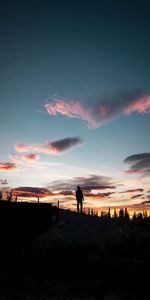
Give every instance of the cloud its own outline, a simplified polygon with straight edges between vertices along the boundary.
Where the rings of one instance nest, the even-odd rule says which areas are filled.
[[[136,194],[138,195],[134,195],[130,198],[132,199],[139,198],[142,198],[140,197],[144,195],[142,194]]]
[[[104,176],[96,175],[92,174],[85,177],[76,177],[72,179],[64,180],[58,180],[53,182],[47,187],[55,191],[59,190],[63,191],[70,190],[75,190],[78,184],[79,185],[80,185],[83,190],[87,192],[89,192],[92,190],[100,190],[115,189],[115,186],[113,182],[112,178]]]
[[[147,200],[146,200],[139,204],[150,204],[150,197],[148,197]]]
[[[8,184],[8,181],[5,179],[1,179],[0,182],[0,184],[4,185]]]
[[[130,189],[119,193],[122,193],[120,194],[125,193],[130,193],[141,192],[145,191],[141,188],[137,188],[139,189]]]
[[[36,187],[20,187],[13,189],[13,194],[14,196],[23,197],[31,197],[42,198],[47,196],[51,196],[52,194],[48,189]]]
[[[21,160],[23,160],[29,163],[34,163],[40,159],[39,155],[35,154],[31,154],[27,155],[23,156],[22,155]]]
[[[89,104],[84,102],[72,100],[70,101],[64,101],[60,99],[54,99],[54,101],[46,103],[44,106],[48,114],[53,116],[60,115],[71,118],[75,118],[80,119],[86,122],[90,128],[97,128],[105,124],[109,123],[118,118],[122,115],[129,115],[133,113],[137,113],[141,114],[150,113],[150,94],[144,94],[137,92],[128,92],[126,93],[122,93],[109,99],[100,99],[96,101],[93,101]]]
[[[72,191],[60,191],[59,194],[65,196],[69,196],[74,195]]]
[[[16,164],[15,163],[5,162],[0,162],[0,171],[7,171],[12,172],[10,171],[14,172],[18,170]]]
[[[69,150],[74,147],[80,146],[82,145],[82,141],[80,138],[76,137],[70,137],[54,141],[50,141],[46,144],[30,145],[20,144],[16,144],[15,148],[17,152],[21,153],[30,152],[41,153],[49,155],[57,155],[65,152]]]
[[[135,173],[140,174],[144,176],[149,176],[150,174],[150,153],[142,153],[140,154],[135,154],[127,157],[124,161],[124,162],[129,164],[131,165],[129,169],[125,171],[124,172],[124,173],[129,174],[133,174]]]
[[[96,194],[92,193],[86,193],[85,191],[84,196],[86,198],[90,198],[91,200],[91,198],[95,200],[96,198],[96,200],[108,198],[112,193],[113,195],[113,192],[100,193]]]

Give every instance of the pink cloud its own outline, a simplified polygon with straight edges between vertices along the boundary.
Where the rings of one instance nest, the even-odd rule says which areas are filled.
[[[49,155],[57,155],[65,152],[69,150],[74,147],[80,146],[82,145],[82,141],[80,138],[76,137],[68,137],[70,138],[65,138],[60,140],[52,141],[51,141],[46,144],[30,145],[30,146],[23,144],[17,144],[15,147],[16,151],[20,153],[29,152],[41,153]]]
[[[142,113],[150,113],[150,96],[145,96],[147,97],[140,98],[136,100],[132,103],[128,104],[127,107],[124,108],[123,113],[126,114],[130,114],[135,112]]]
[[[71,100],[72,101],[64,101],[59,99],[55,99],[53,103],[51,102],[45,104],[44,106],[48,114],[55,116],[60,115],[65,116],[71,118],[77,118],[82,120],[86,122],[90,128],[97,128],[103,125],[111,122],[117,118],[122,115],[128,115],[134,113],[150,113],[150,95],[144,95],[144,96],[129,93],[130,94],[124,95],[124,94],[111,100],[105,101],[98,100],[90,103],[90,105],[84,102]]]
[[[124,171],[123,172],[123,173],[128,174],[132,174],[137,173],[141,174],[141,170],[140,169],[138,170],[133,170],[129,169]]]
[[[29,163],[34,163],[40,159],[39,155],[35,154],[31,154],[27,155],[23,156],[22,155],[21,160],[23,160]]]
[[[17,167],[15,163],[5,162],[6,163],[2,162],[0,164],[0,171],[9,171],[13,172],[17,171]]]
[[[33,152],[39,153],[50,154],[49,144],[44,144],[32,145],[20,144],[16,144],[15,146],[15,150],[20,153]]]
[[[80,102],[76,101],[65,102],[61,101],[63,100],[55,99],[55,104],[47,103],[44,105],[48,113],[48,114],[56,116],[58,114],[72,118],[76,118],[81,119],[87,122],[90,127],[94,128],[98,127],[98,122],[93,114],[93,110],[92,109],[83,107],[83,106]]]

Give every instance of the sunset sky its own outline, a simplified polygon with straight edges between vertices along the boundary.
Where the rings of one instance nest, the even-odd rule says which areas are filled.
[[[74,207],[74,192],[78,183],[83,188],[87,206],[95,207],[131,205],[150,202],[150,74],[150,4],[148,0],[138,1],[127,0],[77,1],[14,1],[3,1],[0,5],[0,99],[1,103],[0,116],[0,135],[1,139],[0,154],[0,190],[18,189],[14,192],[22,197],[45,196],[42,200],[53,199],[63,201],[67,207]]]

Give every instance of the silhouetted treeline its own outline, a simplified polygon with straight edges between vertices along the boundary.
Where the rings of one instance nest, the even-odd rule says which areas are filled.
[[[101,211],[99,215],[98,211],[94,211],[94,209],[88,208],[89,209],[84,208],[84,213],[90,215],[94,216],[98,216],[102,218],[107,218],[119,220],[119,219],[124,220],[134,220],[132,221],[139,220],[150,219],[150,218],[147,213],[147,210],[143,210],[142,212],[133,212],[132,217],[131,215],[128,211],[128,209],[126,208],[120,208],[118,211],[116,208],[112,210],[109,208],[108,207],[108,211]]]

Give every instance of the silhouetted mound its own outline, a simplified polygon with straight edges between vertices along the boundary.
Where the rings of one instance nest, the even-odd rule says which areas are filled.
[[[73,212],[60,210],[60,216],[59,223],[56,223],[47,230],[44,231],[25,246],[6,256],[1,258],[0,283],[0,299],[10,299],[41,300],[74,299],[72,300],[83,299],[91,300],[94,299],[114,300],[127,299],[149,299],[149,285],[150,281],[149,268],[150,259],[149,255],[150,245],[149,235],[150,229],[150,223],[149,219],[134,223],[129,220],[115,220],[108,218],[100,218],[74,213]]]
[[[53,213],[57,214],[55,211],[57,208],[51,206],[51,204],[39,203],[35,203],[17,202],[19,203],[14,202],[0,201],[0,234],[1,246],[0,250],[8,248],[12,248],[19,247],[25,243],[31,240],[41,232],[46,229],[50,227],[52,224]]]

